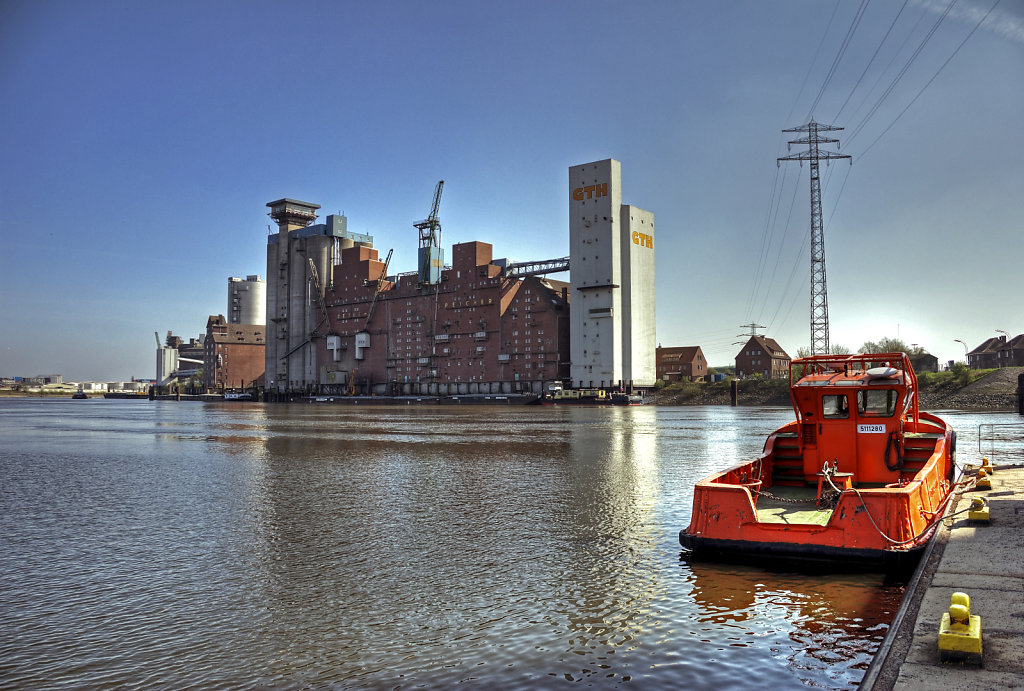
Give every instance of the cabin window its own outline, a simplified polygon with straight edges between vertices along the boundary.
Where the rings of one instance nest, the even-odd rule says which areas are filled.
[[[823,417],[827,419],[845,419],[849,417],[849,405],[847,395],[826,395],[822,397]]]
[[[868,389],[858,392],[858,411],[861,416],[868,417],[891,417],[895,413],[898,393],[895,389]]]

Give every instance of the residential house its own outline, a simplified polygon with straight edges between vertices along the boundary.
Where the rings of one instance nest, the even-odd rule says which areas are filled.
[[[1024,333],[1009,340],[1003,335],[987,339],[974,349],[968,353],[968,366],[972,369],[987,369],[1014,366],[1024,366]]]
[[[908,355],[915,373],[928,372],[938,372],[938,361],[937,357],[926,352],[923,352],[915,355]]]
[[[735,358],[736,376],[741,378],[759,375],[767,379],[781,379],[788,378],[791,358],[774,339],[758,335],[753,335],[749,339]]]
[[[656,375],[659,380],[670,382],[699,380],[707,376],[707,363],[700,346],[672,347],[660,347],[656,348]]]

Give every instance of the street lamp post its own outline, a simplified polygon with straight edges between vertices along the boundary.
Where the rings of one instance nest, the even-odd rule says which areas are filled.
[[[959,343],[964,346],[965,352],[965,363],[966,361],[969,367],[968,348],[968,347],[966,343],[960,339],[954,339],[954,341]]]

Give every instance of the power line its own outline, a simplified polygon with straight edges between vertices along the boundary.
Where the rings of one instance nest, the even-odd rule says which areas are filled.
[[[836,0],[831,16],[820,40],[807,72],[802,82],[790,111],[787,116],[786,120],[790,121],[805,87],[816,64],[822,48],[824,45],[840,4],[842,0]]]
[[[756,265],[745,312],[748,318],[753,307],[761,280],[763,264],[768,251],[767,247],[769,243],[769,229],[772,223],[773,213],[776,203],[776,192],[779,186],[778,180],[779,174],[778,166],[773,182],[769,206],[761,238],[761,247],[759,252],[757,265]],[[783,186],[785,183],[785,172],[783,172]]]
[[[883,78],[890,70],[903,50],[906,46],[911,36],[916,33],[918,28],[926,17],[926,13],[922,12],[918,17],[909,31],[895,51],[884,68],[882,68],[872,84],[868,89],[857,108],[847,120],[854,120],[868,101],[869,95],[874,92]]]
[[[809,239],[809,235],[805,235],[799,250],[794,258],[794,262],[782,294],[782,298],[777,307],[769,323],[768,330],[772,330],[779,312],[783,306],[788,304],[789,308],[782,320],[781,325],[786,323],[794,305],[798,302],[794,299],[789,299],[789,291],[795,277],[798,269],[804,256],[804,251],[807,245]]]
[[[879,42],[866,66],[857,80],[846,99],[833,119],[833,122],[838,121],[841,114],[860,85],[892,31],[907,5],[910,0],[904,0],[903,4],[890,24],[885,34]]]
[[[768,284],[768,288],[764,293],[764,297],[758,314],[763,313],[767,305],[769,294],[775,283],[775,279],[781,259],[783,250],[785,247],[785,242],[791,222],[796,200],[797,193],[799,189],[799,179],[795,185],[788,212],[787,219],[783,228],[783,235],[779,242],[776,256],[776,260]]]
[[[832,63],[821,87],[811,106],[807,117],[809,121],[813,121],[813,113],[825,91],[832,79],[840,62],[846,51],[870,1],[871,0],[862,0],[848,30]]]
[[[1002,0],[996,0],[992,6],[960,43],[950,56],[943,63],[936,72],[924,85],[896,117],[860,155],[864,156],[896,123],[909,109],[952,60],[966,43],[980,27],[992,12],[999,4]]]
[[[939,18],[933,25],[893,80],[871,108],[868,113],[854,129],[847,140],[848,145],[857,137],[867,123],[874,115],[902,79],[949,13],[958,0],[951,0]]]
[[[769,231],[773,217],[773,212],[776,208],[776,192],[780,194],[779,201],[781,201],[778,167],[773,180],[768,209],[765,220],[765,226],[762,232],[760,252],[745,310],[746,318],[750,318],[756,301],[756,297],[762,278],[763,263],[769,251],[768,243]],[[786,119],[791,120],[806,86],[828,37],[832,25],[835,19],[842,0],[836,0],[827,24],[822,34],[821,38]],[[785,183],[785,174],[783,174],[782,187]],[[780,144],[783,139],[780,134]]]

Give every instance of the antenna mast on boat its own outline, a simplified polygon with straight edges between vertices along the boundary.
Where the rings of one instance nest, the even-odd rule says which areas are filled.
[[[808,124],[782,131],[786,133],[806,132],[808,136],[789,141],[788,150],[795,144],[808,144],[808,150],[777,159],[777,166],[783,161],[810,161],[811,233],[811,354],[828,354],[830,350],[825,261],[819,173],[819,160],[848,159],[852,156],[819,149],[820,144],[835,143],[839,149],[839,140],[820,136],[819,132],[838,131],[844,128],[817,123],[812,119]]]

